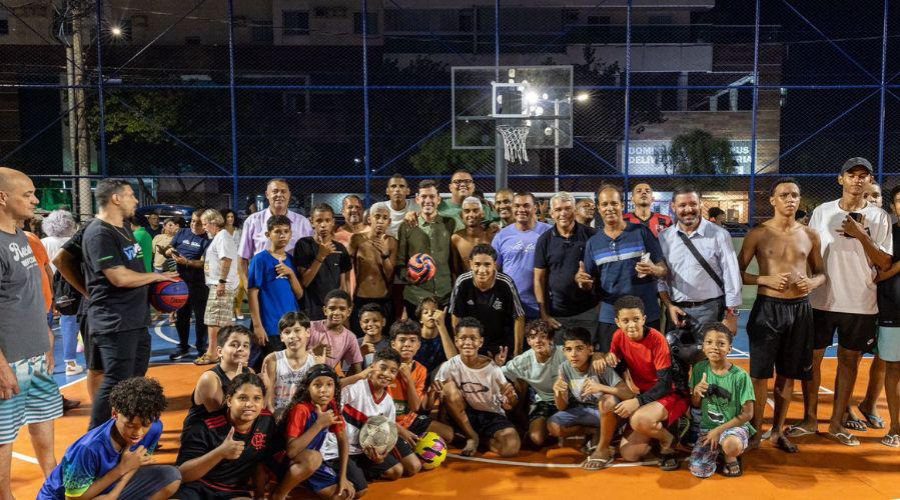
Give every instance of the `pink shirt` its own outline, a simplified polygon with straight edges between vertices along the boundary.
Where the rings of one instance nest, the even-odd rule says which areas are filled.
[[[255,255],[269,247],[269,240],[266,236],[267,224],[272,212],[268,209],[250,215],[243,223],[240,246],[238,251],[239,257],[250,260]],[[302,215],[289,210],[287,216],[291,222],[292,236],[286,248],[286,252],[292,252],[297,241],[302,237],[313,236],[314,232],[308,219]]]
[[[362,363],[363,359],[359,347],[356,336],[346,328],[342,328],[342,332],[337,335],[327,331],[325,324],[325,320],[320,320],[311,322],[310,330],[310,338],[308,344],[312,350],[323,343],[331,347],[331,355],[327,356],[326,363],[333,368],[341,362],[348,366],[357,363]]]

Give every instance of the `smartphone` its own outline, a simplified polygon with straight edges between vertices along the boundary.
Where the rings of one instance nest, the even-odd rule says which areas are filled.
[[[863,214],[855,212],[851,212],[847,215],[851,218],[858,223],[862,223]],[[844,237],[853,239],[852,238],[854,237],[848,235],[844,232]]]
[[[649,252],[644,252],[641,257],[639,261],[641,263],[650,263],[651,261]],[[639,278],[645,278],[647,275],[643,273],[638,273],[637,276]]]

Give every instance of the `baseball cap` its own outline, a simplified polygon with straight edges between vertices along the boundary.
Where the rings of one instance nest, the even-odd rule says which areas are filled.
[[[874,174],[874,170],[872,165],[869,161],[864,158],[860,157],[854,157],[847,160],[843,165],[840,171],[840,174],[843,174],[856,167],[861,166],[867,169],[870,174]]]

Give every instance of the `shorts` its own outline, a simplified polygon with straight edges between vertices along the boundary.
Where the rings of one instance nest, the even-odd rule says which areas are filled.
[[[690,399],[682,394],[675,392],[673,392],[655,401],[662,404],[667,411],[668,415],[666,425],[667,428],[674,424],[686,413],[690,406]]]
[[[514,426],[504,415],[488,411],[483,411],[470,408],[466,408],[465,412],[472,427],[479,435],[482,439],[489,440],[498,432],[507,428],[513,428]]]
[[[341,464],[340,458],[335,458],[324,462],[305,483],[311,489],[316,492],[334,485],[338,484],[339,480],[338,474],[340,470]],[[356,492],[365,491],[368,486],[368,482],[362,470],[356,465],[351,456],[351,460],[348,460],[347,473],[347,479],[353,486]],[[322,468],[327,467],[327,470]]]
[[[550,401],[540,401],[534,403],[531,407],[529,412],[528,419],[529,423],[541,418],[548,419],[559,411],[554,402]]]
[[[177,467],[170,465],[158,465],[154,464],[140,467],[125,487],[118,498],[124,500],[135,499],[133,500],[145,499],[162,490],[171,483],[181,480],[181,473]],[[175,496],[180,499],[195,498],[214,498],[209,496],[199,496],[195,497],[185,496]],[[232,498],[230,497],[214,497],[217,498]]]
[[[228,489],[220,488],[206,482],[201,479],[190,483],[182,484],[173,498],[181,500],[201,500],[208,499],[213,500],[237,498],[246,498],[252,496],[250,490]]]
[[[400,463],[401,459],[414,453],[412,449],[408,443],[402,439],[398,439],[395,447],[387,455],[381,463],[376,463],[370,460],[365,454],[351,455],[349,460],[363,471],[366,481],[371,482],[378,479],[391,468]],[[348,480],[350,474],[348,467]]]
[[[595,350],[604,353],[609,352],[614,333],[618,328],[617,324],[611,323],[598,322],[592,340]],[[660,331],[661,325],[660,320],[659,319],[652,321],[647,321],[645,326]]]
[[[432,420],[429,416],[420,414],[413,420],[407,428],[409,431],[418,436],[421,436],[427,432],[431,424]]]
[[[900,327],[896,326],[891,327],[885,326],[878,327],[877,342],[877,348],[879,357],[885,361],[890,362],[900,362]]]
[[[876,345],[877,323],[877,315],[858,314],[835,312],[813,309],[813,314],[815,333],[814,349],[824,349],[831,346],[835,331],[837,332],[839,346],[848,350],[866,353],[872,351]]]
[[[548,423],[553,423],[563,428],[577,426],[595,428],[599,427],[600,423],[600,415],[599,408],[596,406],[576,406],[561,410],[548,419]]]
[[[749,340],[750,370],[751,377],[757,379],[768,379],[773,377],[773,369],[778,375],[797,380],[810,380],[812,375],[814,331],[812,309],[806,297],[794,299],[781,299],[760,295],[756,299],[748,319],[747,328]]]
[[[204,316],[204,324],[208,326],[217,327],[222,327],[233,324],[234,312],[233,303],[236,290],[227,290],[221,297],[217,296],[216,286],[209,286],[209,291]]]
[[[104,372],[101,354],[94,344],[88,321],[86,315],[78,315],[79,327],[82,335],[82,339],[84,347],[84,354],[86,363],[88,370],[99,372]]]
[[[36,356],[11,363],[10,367],[15,375],[19,386],[19,393],[8,400],[0,400],[0,445],[15,442],[20,429],[23,425],[44,422],[58,418],[63,415],[63,400],[57,384],[51,374],[47,373],[46,358],[45,353]]]
[[[729,428],[723,432],[718,441],[719,447],[714,450],[707,446],[701,444],[701,440],[706,436],[707,432],[701,432],[700,437],[694,445],[689,461],[689,467],[692,474],[697,477],[703,478],[707,478],[713,475],[716,470],[717,460],[721,449],[721,445],[728,437],[737,437],[741,442],[744,449],[748,447],[749,433],[744,426]]]

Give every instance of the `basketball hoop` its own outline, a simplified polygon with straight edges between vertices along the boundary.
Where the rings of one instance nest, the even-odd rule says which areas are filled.
[[[508,125],[499,125],[496,128],[503,138],[504,144],[504,155],[508,162],[513,163],[526,163],[528,160],[526,145],[526,138],[531,127],[527,125],[516,126]]]

